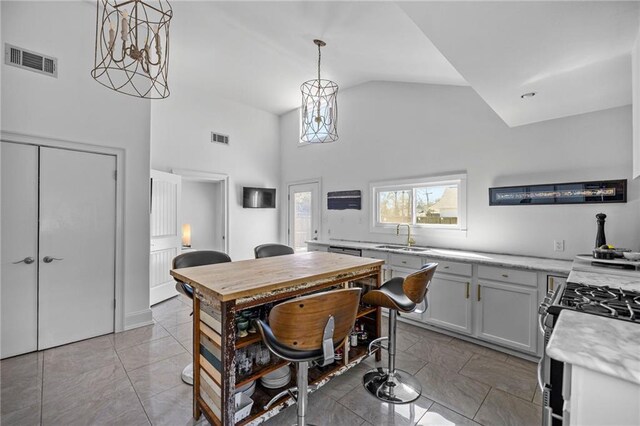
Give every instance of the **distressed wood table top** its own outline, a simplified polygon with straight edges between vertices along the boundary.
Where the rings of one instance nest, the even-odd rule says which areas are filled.
[[[171,270],[171,275],[181,281],[192,285],[204,292],[223,302],[251,296],[302,284],[309,282],[356,272],[384,265],[384,260],[365,258],[326,252],[308,252],[289,255],[240,261]]]

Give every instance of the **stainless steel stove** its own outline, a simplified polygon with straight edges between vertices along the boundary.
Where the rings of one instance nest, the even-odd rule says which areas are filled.
[[[577,311],[620,319],[629,321],[640,322],[640,292],[626,290],[604,286],[595,286],[578,283],[567,282],[567,283],[555,304],[549,305],[545,312],[557,316],[562,309],[571,309]]]
[[[570,281],[559,286],[555,292],[550,291],[539,308],[539,325],[544,338],[544,347],[546,348],[560,313],[564,309],[569,309],[591,315],[604,316],[620,320],[640,323],[640,292],[602,286],[596,286]],[[543,350],[543,356],[538,365],[538,381],[543,394],[543,426],[567,426],[569,422],[564,400],[569,388],[569,378],[563,363],[548,357]]]

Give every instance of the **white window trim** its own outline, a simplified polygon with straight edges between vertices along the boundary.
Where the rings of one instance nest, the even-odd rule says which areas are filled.
[[[372,182],[369,184],[371,201],[370,210],[370,232],[387,234],[396,232],[397,223],[382,223],[378,221],[379,211],[379,201],[378,192],[409,187],[412,189],[423,185],[428,186],[442,184],[458,184],[458,201],[459,223],[455,225],[410,224],[412,228],[418,235],[425,234],[443,233],[448,235],[457,233],[466,235],[467,227],[467,173],[435,176],[397,180]],[[414,208],[416,203],[412,203]],[[415,218],[415,210],[413,215]]]

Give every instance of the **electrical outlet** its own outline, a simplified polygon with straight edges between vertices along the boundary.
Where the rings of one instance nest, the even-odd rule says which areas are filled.
[[[563,240],[554,240],[554,251],[559,252],[563,252],[565,249],[565,241]]]

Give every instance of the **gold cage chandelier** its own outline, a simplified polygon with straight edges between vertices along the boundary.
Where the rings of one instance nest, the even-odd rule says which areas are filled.
[[[101,84],[113,90],[136,97],[152,99],[161,99],[169,96],[168,82],[169,26],[173,11],[167,0],[144,1],[140,0],[98,0],[97,5],[95,56],[94,68],[91,72],[92,77]]]
[[[338,85],[333,81],[321,79],[320,73],[321,59],[321,53],[320,49],[326,45],[324,41],[315,39],[314,42],[318,47],[318,75],[317,79],[306,81],[301,86],[302,97],[301,118],[301,141],[309,143],[321,143],[338,141],[337,124],[338,113],[337,106],[337,99]]]

